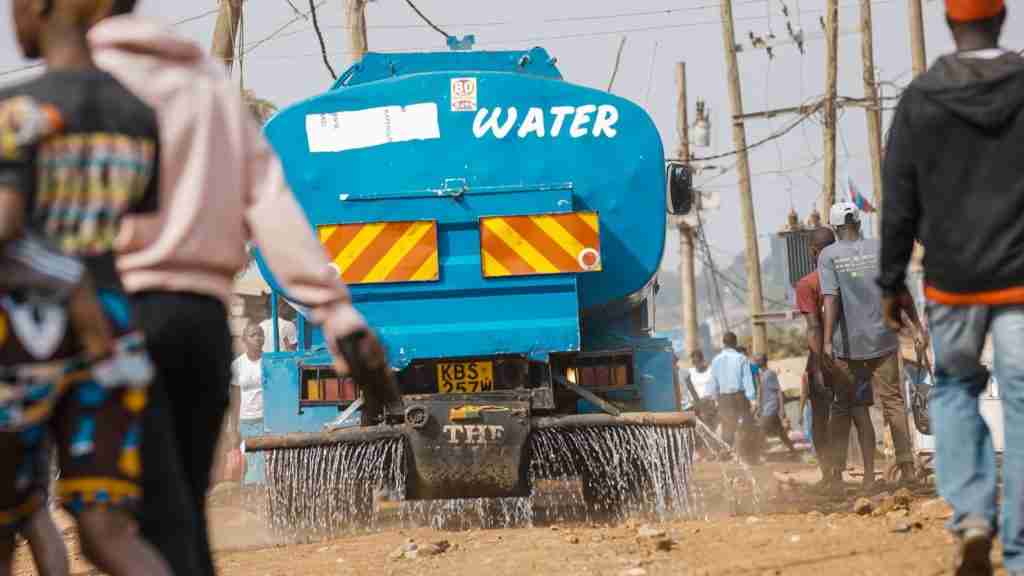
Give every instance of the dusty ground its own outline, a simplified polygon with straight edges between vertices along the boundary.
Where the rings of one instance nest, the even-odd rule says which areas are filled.
[[[885,493],[872,496],[872,511],[864,515],[854,513],[856,478],[851,476],[850,493],[845,499],[833,500],[812,494],[807,485],[817,478],[812,465],[781,462],[755,468],[758,496],[756,503],[743,476],[719,463],[699,464],[698,475],[705,499],[705,518],[658,523],[635,519],[612,526],[567,522],[524,528],[454,531],[396,527],[304,544],[276,544],[253,511],[257,506],[235,491],[221,489],[212,498],[211,518],[220,573],[226,576],[412,575],[487,576],[536,574],[637,576],[665,574],[726,575],[755,574],[862,575],[937,575],[948,573],[952,541],[941,528],[949,509],[927,489],[897,495]],[[77,555],[73,527],[65,531],[74,552],[73,573],[85,575],[93,572]],[[25,547],[20,548],[15,575],[33,574]],[[418,544],[417,558],[395,558],[396,551],[409,541]],[[725,483],[723,476],[741,479]]]

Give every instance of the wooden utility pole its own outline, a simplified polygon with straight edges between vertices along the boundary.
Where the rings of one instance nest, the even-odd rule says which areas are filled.
[[[362,59],[365,54],[368,50],[368,42],[365,13],[365,9],[367,0],[346,0],[346,19],[349,30],[350,48],[352,62],[356,62]]]
[[[908,12],[909,16],[912,57],[912,65],[913,73],[915,77],[925,71],[927,67],[924,33],[922,4],[922,0],[908,0],[909,8]]]
[[[838,0],[827,0],[826,11],[826,28],[825,32],[826,48],[826,90],[824,108],[824,184],[821,213],[827,215],[832,205],[835,201],[836,179],[836,115],[838,44]]]
[[[767,353],[766,326],[761,318],[763,311],[763,299],[755,217],[744,123],[742,119],[743,111],[742,97],[740,85],[732,5],[732,0],[722,0],[720,6],[733,121],[733,137],[737,158],[737,169],[739,177],[740,206],[744,232],[750,320],[752,331],[752,348],[755,355]]]
[[[211,45],[211,54],[223,62],[229,75],[231,73],[235,58],[235,45],[240,21],[242,0],[220,0],[218,17],[215,25],[213,39]]]
[[[925,47],[923,17],[921,0],[908,0],[911,38],[912,64],[913,76],[916,77],[925,72],[927,68],[927,60]],[[924,253],[923,245],[915,242],[911,258],[911,269],[917,271],[922,270]]]
[[[681,282],[681,316],[684,333],[684,350],[687,360],[694,351],[699,349],[698,336],[696,282],[695,269],[694,231],[684,216],[676,216],[676,222],[679,233],[680,262],[679,271]],[[691,157],[688,124],[688,107],[686,85],[686,63],[678,62],[675,69],[678,93],[677,102],[677,133],[679,140],[677,155],[683,164],[689,164]],[[693,210],[699,209],[695,203]]]
[[[875,208],[880,210],[882,205],[881,133],[881,114],[878,91],[875,79],[875,71],[873,59],[873,30],[871,0],[861,0],[860,6],[861,24],[861,38],[864,96],[867,101],[866,113],[869,145],[873,180],[873,200]],[[877,228],[876,232],[880,232],[881,218],[874,218]]]

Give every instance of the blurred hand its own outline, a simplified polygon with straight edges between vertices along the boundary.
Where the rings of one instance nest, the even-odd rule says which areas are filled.
[[[930,334],[926,326],[922,323],[919,328],[919,337],[921,346],[924,348],[924,352],[926,353],[930,347]]]
[[[886,326],[895,331],[901,330],[902,326],[902,316],[903,304],[899,296],[883,295],[882,300],[882,310],[884,319]]]
[[[314,318],[322,324],[323,336],[333,360],[334,365],[339,375],[347,375],[351,374],[350,366],[337,347],[338,342],[356,333],[366,333],[367,337],[360,339],[354,355],[361,360],[365,366],[379,367],[381,362],[386,362],[386,355],[376,335],[368,326],[361,314],[349,302],[335,304],[322,318]]]
[[[826,364],[834,359],[833,346],[831,341],[825,341],[823,344],[822,363]]]
[[[351,375],[356,372],[362,373],[375,371],[387,366],[387,357],[386,352],[375,332],[367,328],[365,332],[366,336],[358,340],[354,350],[355,356],[352,362],[359,362],[361,369],[354,369],[349,365],[348,361],[337,347],[337,340],[329,340],[331,343],[330,350],[335,367],[339,374]]]

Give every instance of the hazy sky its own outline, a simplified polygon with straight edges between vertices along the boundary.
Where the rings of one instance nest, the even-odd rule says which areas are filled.
[[[491,0],[416,0],[420,9],[451,35],[476,34],[479,49],[522,49],[541,45],[557,57],[562,74],[571,82],[603,89],[608,85],[620,36],[627,40],[613,92],[644,105],[657,123],[668,155],[676,148],[674,62],[687,61],[691,122],[696,98],[706,99],[712,111],[713,132],[711,148],[693,150],[700,157],[733,149],[718,0],[632,0],[628,2],[565,0],[502,2]],[[737,40],[748,45],[747,34],[786,36],[785,5],[793,26],[802,26],[807,37],[804,55],[793,45],[777,47],[773,60],[762,50],[739,54],[746,112],[796,105],[824,94],[825,62],[821,24],[824,0],[734,0]],[[251,48],[244,61],[244,85],[281,107],[324,90],[331,84],[310,20],[296,16],[309,10],[308,0],[247,0],[243,41]],[[751,154],[754,197],[762,256],[768,252],[764,236],[779,230],[791,205],[805,218],[822,189],[822,127],[811,119],[781,138],[757,148]],[[444,37],[425,26],[403,0],[373,0],[367,7],[369,49],[387,51],[444,49]],[[879,78],[894,83],[884,90],[890,95],[909,82],[911,63],[906,0],[873,1],[875,60]],[[721,194],[721,209],[706,216],[707,236],[722,267],[743,247],[734,170],[707,181],[704,188]],[[852,177],[865,195],[871,194],[871,174],[867,159],[865,114],[859,108],[841,110],[838,152],[839,195],[844,195],[847,176]],[[862,97],[858,0],[840,0],[839,95]],[[327,0],[318,11],[332,63],[339,74],[349,64],[343,0]],[[216,8],[215,0],[139,0],[140,12],[172,22],[199,16]],[[952,49],[941,0],[925,0],[925,25],[929,60]],[[23,66],[6,14],[0,26],[0,73]],[[1006,48],[1024,49],[1024,16],[1016,2],[1008,2],[1010,13],[1004,36]],[[178,26],[179,31],[208,47],[216,17],[212,13]],[[749,122],[747,142],[755,142],[787,125],[794,117]],[[675,234],[670,232],[664,267],[678,262]],[[713,162],[717,166],[732,167],[733,157]],[[0,80],[15,81],[26,74],[7,74]],[[255,45],[294,20],[271,40]]]

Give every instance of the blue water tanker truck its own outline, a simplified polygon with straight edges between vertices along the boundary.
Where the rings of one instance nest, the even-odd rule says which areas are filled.
[[[566,82],[544,48],[523,51],[366,54],[327,91],[283,109],[266,124],[266,134],[282,160],[288,180],[312,227],[295,233],[316,235],[351,292],[353,302],[385,343],[402,401],[359,417],[360,386],[334,371],[320,331],[298,314],[299,349],[269,353],[263,359],[265,436],[247,439],[247,450],[281,451],[398,437],[407,478],[402,498],[415,499],[522,496],[530,493],[531,436],[543,430],[676,429],[691,425],[691,414],[681,413],[670,340],[653,337],[655,285],[665,243],[667,199],[682,191],[668,189],[661,137],[642,107],[609,93]],[[257,265],[273,291],[288,299],[257,252]]]

